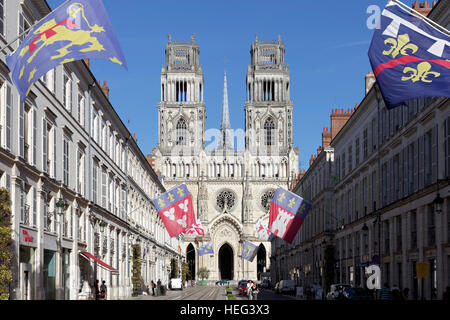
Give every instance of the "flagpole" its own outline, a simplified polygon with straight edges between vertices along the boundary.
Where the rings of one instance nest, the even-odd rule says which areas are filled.
[[[410,7],[398,0],[391,0],[394,2],[413,12],[423,18],[423,19],[431,24],[435,27],[439,29],[448,35],[450,35],[450,31],[444,27],[440,25],[432,20],[428,18],[422,14]]]
[[[56,8],[42,18],[38,21],[36,22],[30,27],[26,30],[24,31],[15,38],[0,49],[0,52],[2,52],[12,44],[18,40],[25,34],[27,33],[43,20],[54,11],[58,9],[64,5],[71,0],[66,0],[66,1]]]

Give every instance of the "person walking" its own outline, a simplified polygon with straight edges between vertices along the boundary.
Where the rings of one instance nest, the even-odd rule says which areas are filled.
[[[257,296],[259,292],[258,288],[257,287],[256,283],[253,282],[251,290],[252,300],[257,300]]]
[[[389,287],[389,284],[386,282],[383,287],[380,291],[380,299],[383,300],[391,300],[391,291]]]
[[[155,296],[155,284],[153,280],[151,281],[152,295]]]
[[[247,284],[247,293],[246,291],[249,300],[252,300],[252,280],[249,280]]]
[[[409,292],[409,288],[404,288],[402,292],[402,299],[403,301],[407,301],[408,300]]]
[[[102,284],[100,287],[100,297],[102,300],[106,300],[107,292],[107,288],[105,280],[104,281],[103,279]]]

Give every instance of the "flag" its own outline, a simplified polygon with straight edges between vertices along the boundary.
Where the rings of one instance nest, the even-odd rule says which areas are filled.
[[[259,218],[258,221],[256,223],[256,229],[257,235],[259,240],[265,241],[269,240],[270,234],[270,232],[267,224],[262,222],[261,218],[260,220]]]
[[[212,244],[210,243],[208,243],[199,248],[197,248],[197,253],[198,251],[199,256],[202,256],[206,254],[214,254],[214,249],[213,251]]]
[[[146,249],[144,246],[143,255],[144,259],[146,255]]]
[[[5,58],[12,75],[12,79],[19,92],[22,101],[24,101],[33,83],[50,70],[65,63],[88,58],[106,59],[123,66],[127,68],[126,61],[106,11],[101,0],[72,0],[57,8],[44,18],[29,32],[15,52]]]
[[[182,249],[180,245],[178,245],[178,250],[180,254],[182,251]]]
[[[258,246],[246,240],[245,241],[242,248],[242,258],[251,262],[253,261],[256,255],[258,250]]]
[[[311,205],[295,194],[280,187],[276,190],[271,203],[270,208],[269,229],[271,233],[289,243],[291,243],[300,228],[310,209]]]
[[[444,33],[422,18],[414,14],[393,1],[389,1],[382,13],[380,24],[381,28],[375,31],[369,51],[369,57],[372,68],[387,108],[391,109],[410,99],[435,96],[441,96],[450,97],[450,36]]]
[[[195,219],[193,207],[192,198],[185,184],[182,184],[168,191],[162,195],[152,200],[153,203],[157,209],[160,216],[171,238],[183,233],[185,233],[193,223]]]
[[[196,219],[196,222],[191,225],[186,231],[185,233],[188,235],[200,236],[204,236],[205,233],[201,221]]]

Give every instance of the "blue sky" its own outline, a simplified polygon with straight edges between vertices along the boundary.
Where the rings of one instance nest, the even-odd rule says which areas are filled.
[[[189,40],[194,32],[200,48],[200,60],[205,78],[204,99],[206,104],[207,128],[219,128],[223,88],[224,58],[226,63],[231,124],[233,129],[244,128],[245,80],[247,68],[250,63],[250,47],[257,33],[261,40],[276,40],[280,33],[286,49],[285,62],[289,65],[291,77],[291,97],[294,103],[294,145],[300,148],[300,169],[308,169],[310,157],[321,144],[321,135],[323,127],[329,127],[331,110],[335,108],[352,108],[364,97],[364,77],[371,68],[367,54],[373,32],[367,28],[366,22],[369,17],[365,10],[371,5],[385,6],[387,0],[317,1],[279,0],[233,0],[223,1],[209,0],[173,1],[161,0],[103,0],[128,63],[128,71],[107,61],[91,60],[91,68],[98,81],[106,80],[110,89],[110,99],[117,112],[132,133],[136,134],[138,143],[144,154],[150,153],[157,144],[157,105],[160,98],[160,77],[161,67],[165,62],[165,47],[169,33],[173,40]],[[47,0],[53,9],[64,0]],[[413,0],[404,0],[405,4],[412,5]]]

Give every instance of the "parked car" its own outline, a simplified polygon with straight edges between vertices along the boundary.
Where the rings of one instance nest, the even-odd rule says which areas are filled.
[[[239,282],[238,280],[237,289],[239,289],[242,282],[247,282],[247,280],[240,280]]]
[[[220,285],[224,286],[222,285],[227,285],[229,284],[229,280],[221,280],[219,281],[218,282],[217,280],[216,285]]]
[[[249,282],[245,281],[240,281],[239,284],[239,295],[246,295],[247,293],[247,283]]]
[[[278,289],[279,293],[294,293],[295,291],[295,281],[293,280],[281,280],[279,283]]]
[[[330,288],[330,292],[327,295],[327,300],[335,300],[339,298],[339,293],[343,294],[344,287],[345,288],[350,288],[351,286],[347,284],[332,284]]]
[[[181,290],[183,289],[183,285],[182,280],[181,278],[171,278],[169,284],[169,288],[172,290]]]
[[[345,299],[350,300],[373,300],[373,295],[370,290],[361,288],[357,288],[347,287],[343,289],[343,295]]]

